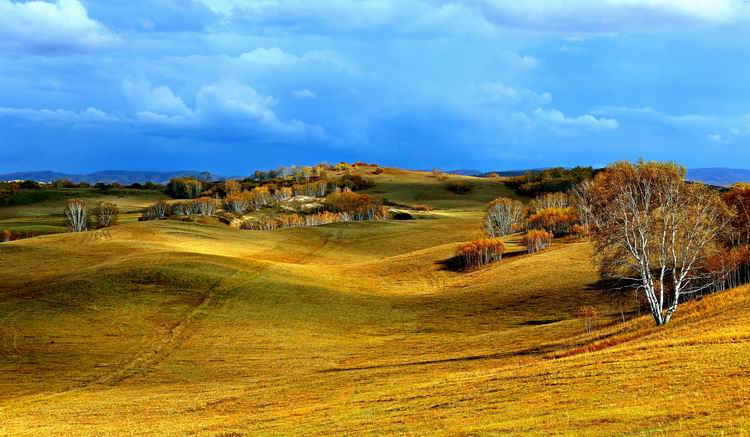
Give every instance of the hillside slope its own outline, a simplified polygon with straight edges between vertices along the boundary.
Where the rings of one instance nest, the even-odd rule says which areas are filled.
[[[62,435],[144,433],[177,434],[316,434],[413,433],[440,434],[506,432],[538,434],[695,433],[750,430],[750,374],[747,370],[750,332],[750,289],[742,288],[683,306],[672,326],[657,330],[646,317],[618,324],[618,310],[603,303],[587,242],[562,242],[537,255],[514,254],[485,269],[465,274],[444,267],[458,243],[478,236],[482,203],[445,195],[423,201],[453,205],[419,220],[340,224],[264,232],[234,230],[227,227],[174,222],[127,223],[104,231],[46,236],[0,245],[3,280],[0,284],[0,428],[4,434]],[[586,304],[597,305],[604,314],[596,331],[585,335],[575,310]],[[404,186],[387,194],[405,201],[424,196],[422,187]],[[512,251],[518,248],[517,236],[507,238]]]

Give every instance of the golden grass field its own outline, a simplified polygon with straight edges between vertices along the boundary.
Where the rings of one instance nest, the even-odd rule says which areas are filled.
[[[128,222],[106,230],[45,236],[0,245],[0,435],[113,435],[132,434],[271,435],[376,434],[439,435],[508,433],[582,435],[742,434],[750,431],[750,288],[741,288],[683,305],[670,326],[656,329],[648,315],[619,324],[619,311],[602,300],[588,242],[564,241],[537,255],[514,254],[487,268],[468,273],[447,270],[442,263],[453,256],[456,244],[479,236],[483,203],[510,191],[499,181],[485,180],[468,196],[452,195],[428,173],[391,172],[377,177],[373,192],[405,205],[425,204],[435,209],[412,221],[362,222],[272,231],[241,231],[224,226],[175,222]],[[596,305],[603,313],[598,329],[587,335],[574,312],[583,305]],[[516,237],[508,237],[511,248],[521,251]]]

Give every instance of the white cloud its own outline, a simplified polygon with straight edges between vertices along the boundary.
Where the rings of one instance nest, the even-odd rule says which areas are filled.
[[[172,117],[177,116],[188,116],[192,114],[192,110],[185,104],[182,98],[176,96],[170,88],[166,86],[160,86],[152,89],[150,85],[146,82],[134,83],[125,79],[122,84],[123,91],[127,98],[131,100],[136,106],[144,112],[155,114],[160,114]]]
[[[619,107],[601,107],[593,109],[592,113],[596,115],[615,116],[623,118],[630,118],[647,119],[658,122],[662,124],[678,125],[687,126],[685,125],[705,126],[717,123],[719,118],[710,116],[693,114],[679,115],[668,115],[649,106],[641,108]]]
[[[283,135],[307,135],[320,136],[324,134],[322,128],[304,123],[298,120],[281,120],[273,109],[278,103],[274,97],[263,95],[247,85],[232,83],[218,83],[201,87],[195,96],[195,108],[188,107],[182,98],[176,96],[169,87],[161,86],[151,89],[148,83],[134,84],[126,80],[123,84],[123,91],[136,107],[136,119],[147,124],[170,126],[182,129],[211,129],[217,126],[230,130],[237,128],[244,131],[254,130]]]
[[[0,0],[0,48],[38,53],[72,52],[101,49],[110,47],[119,42],[119,38],[102,24],[88,17],[87,9],[77,0],[58,0],[53,3],[36,0],[21,2],[6,0]]]
[[[336,52],[328,50],[317,50],[307,52],[301,55],[297,55],[285,51],[277,47],[270,48],[258,48],[240,55],[238,60],[242,63],[251,65],[255,67],[262,67],[269,68],[276,67],[309,66],[315,64],[325,65],[340,69],[349,72],[354,72],[357,70],[345,58]]]
[[[106,113],[96,108],[90,107],[79,112],[75,111],[60,109],[41,109],[0,107],[0,117],[5,117],[29,120],[35,122],[78,125],[118,121],[118,117]]]
[[[292,96],[299,99],[317,99],[318,96],[315,92],[308,89],[302,89],[300,90],[296,90],[292,92]]]
[[[716,134],[711,134],[707,135],[707,138],[713,142],[722,144],[726,144],[729,143],[729,140],[723,138],[721,134],[720,134],[714,133]]]
[[[588,114],[575,117],[569,117],[559,110],[552,108],[538,108],[529,114],[521,113],[515,113],[516,120],[520,122],[524,128],[532,130],[544,130],[552,132],[562,136],[572,136],[579,135],[585,132],[599,132],[610,131],[618,129],[619,123],[614,119],[597,118]]]
[[[466,0],[462,3],[474,5],[490,21],[498,25],[551,31],[585,33],[599,33],[664,29],[679,27],[730,23],[742,17],[747,17],[747,8],[743,0],[528,0],[521,2],[515,2],[503,0],[490,0],[470,1]]]
[[[481,99],[491,103],[496,103],[514,106],[523,105],[527,105],[537,107],[548,105],[552,99],[551,95],[548,93],[539,94],[531,90],[522,88],[516,88],[508,86],[501,82],[487,82],[480,85]]]

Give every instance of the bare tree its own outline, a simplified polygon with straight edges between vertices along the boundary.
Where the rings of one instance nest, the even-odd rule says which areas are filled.
[[[712,242],[727,226],[732,215],[715,190],[703,185],[686,183],[684,179],[686,172],[684,168],[672,163],[640,162],[634,165],[625,161],[612,165],[595,179],[593,189],[598,194],[592,209],[595,250],[602,274],[606,277],[624,280],[637,285],[645,294],[657,325],[665,325],[674,314],[683,295],[696,292],[705,282],[700,280],[698,265],[710,251]]]
[[[68,229],[72,232],[82,232],[88,230],[89,207],[88,203],[80,199],[74,198],[75,199],[68,199],[64,212]]]
[[[570,206],[570,201],[569,196],[565,193],[548,193],[537,196],[531,203],[532,210],[539,211],[551,208],[563,209]]]
[[[104,228],[109,227],[115,225],[119,216],[119,208],[116,204],[109,202],[101,201],[97,203],[97,204],[94,210],[94,214],[97,220],[97,228]]]
[[[594,221],[593,211],[596,200],[596,193],[594,189],[594,185],[592,180],[588,179],[582,182],[572,189],[569,194],[573,204],[578,212],[578,217],[583,228],[584,233],[588,234],[591,229],[593,219]]]
[[[526,208],[520,201],[507,198],[498,198],[489,203],[487,212],[485,214],[483,220],[484,230],[486,235],[493,238],[510,234],[519,230],[523,227],[527,214]]]

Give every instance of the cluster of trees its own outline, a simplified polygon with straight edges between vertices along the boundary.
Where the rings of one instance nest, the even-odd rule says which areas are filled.
[[[336,213],[344,213],[350,216],[352,220],[356,221],[373,220],[385,220],[388,216],[388,210],[382,205],[382,200],[376,197],[345,190],[344,191],[331,194],[325,199],[324,206],[328,211]]]
[[[256,218],[247,219],[242,224],[240,228],[250,230],[271,230],[298,227],[318,226],[333,223],[354,221],[352,216],[346,212],[340,213],[336,213],[325,211],[323,212],[305,215],[295,214],[280,214],[276,217]]]
[[[298,166],[294,165],[288,166],[282,166],[276,169],[268,170],[256,170],[253,175],[252,179],[259,182],[266,181],[291,179],[298,183],[302,181],[309,181],[316,178],[323,179],[327,177],[328,173],[333,171],[340,172],[348,172],[357,167],[379,167],[374,163],[356,162],[352,164],[342,162],[334,166],[324,162],[322,162],[314,166]]]
[[[554,236],[553,234],[543,229],[531,229],[522,237],[522,242],[526,247],[528,253],[536,253],[542,251],[550,246]]]
[[[326,198],[323,207],[326,210],[310,214],[280,214],[274,217],[255,217],[245,220],[241,227],[250,230],[270,230],[286,228],[323,225],[330,223],[371,220],[384,220],[388,218],[388,209],[382,206],[382,201],[378,198],[353,192],[347,189],[331,194]]]
[[[64,209],[65,222],[70,232],[79,232],[88,231],[92,214],[88,202],[77,198],[73,198],[68,200]],[[119,217],[119,208],[116,204],[101,201],[97,203],[93,211],[93,218],[97,228],[104,228],[116,225]]]
[[[16,183],[0,183],[0,205],[5,204],[9,204],[12,200],[15,195],[20,188],[20,185]]]
[[[565,193],[545,193],[536,197],[528,207],[518,200],[507,198],[498,198],[490,202],[483,219],[483,227],[485,234],[489,237],[499,237],[528,230],[527,234],[523,240],[530,254],[548,248],[553,237],[573,234],[580,235],[586,234],[579,220],[578,210],[573,203],[571,196]]]
[[[457,247],[456,255],[462,267],[469,269],[474,269],[491,263],[500,260],[505,252],[505,246],[501,239],[497,238],[482,238],[468,243],[462,244]]]
[[[201,197],[197,199],[193,199],[177,202],[171,204],[165,201],[160,201],[149,207],[147,207],[139,221],[162,220],[172,216],[192,216],[196,215],[205,216],[212,216],[221,206],[221,202],[216,199],[208,197]]]
[[[746,194],[743,187],[737,187],[723,196],[716,188],[685,181],[686,169],[673,163],[647,162],[616,162],[597,175],[592,182],[580,187],[575,198],[582,221],[589,225],[601,276],[620,287],[640,291],[645,296],[650,311],[657,325],[667,324],[676,312],[679,303],[700,293],[747,281],[747,266],[742,249],[747,249],[747,226],[742,217],[742,204]]]
[[[506,182],[510,186],[515,188],[519,193],[526,195],[535,195],[543,193],[560,192],[566,192],[585,180],[592,179],[596,172],[592,167],[577,167],[570,169],[559,167],[545,170],[527,172],[523,175],[509,178]]]
[[[173,198],[180,199],[194,199],[200,197],[204,189],[204,181],[193,177],[184,177],[182,178],[172,178],[167,185],[167,191]]]

